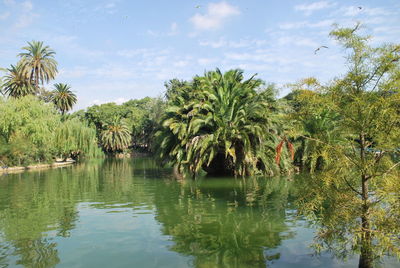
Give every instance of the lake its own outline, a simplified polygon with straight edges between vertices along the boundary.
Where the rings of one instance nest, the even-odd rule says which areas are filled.
[[[296,201],[300,193],[296,187],[297,177],[285,178],[234,179],[230,178],[202,178],[197,180],[176,181],[171,174],[171,169],[160,169],[152,159],[145,158],[131,159],[110,159],[94,160],[68,167],[0,176],[0,267],[215,267],[358,267],[358,255],[353,256],[344,261],[333,258],[328,251],[316,256],[309,246],[313,241],[315,226],[311,226],[306,220],[297,214]],[[381,267],[400,267],[400,262],[387,258]]]

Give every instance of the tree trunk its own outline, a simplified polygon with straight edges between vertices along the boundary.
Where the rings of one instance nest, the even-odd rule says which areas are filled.
[[[361,223],[362,231],[361,248],[361,252],[359,260],[359,268],[372,268],[373,257],[372,246],[372,241],[370,228],[369,215],[369,205],[368,200],[369,202],[368,176],[365,170],[365,162],[366,158],[365,151],[365,135],[362,133],[360,136],[360,155],[363,169],[361,176],[362,189],[361,196],[363,202],[362,207]]]
[[[363,215],[362,220],[362,226],[364,230],[362,236],[361,248],[361,252],[359,260],[359,268],[372,268],[373,258],[371,232],[369,231],[370,225],[369,220],[367,216],[365,218]]]

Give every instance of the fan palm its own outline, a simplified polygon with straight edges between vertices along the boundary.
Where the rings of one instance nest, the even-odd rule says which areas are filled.
[[[243,176],[253,174],[259,171],[266,173],[271,172],[274,168],[275,147],[277,143],[277,133],[275,118],[272,111],[275,104],[270,91],[256,92],[263,84],[261,80],[252,77],[245,81],[241,70],[231,70],[223,74],[218,70],[209,72],[202,77],[195,77],[191,88],[184,88],[169,100],[169,105],[163,123],[164,129],[157,134],[160,144],[160,156],[167,161],[189,170],[194,174],[202,168],[210,174]]]
[[[77,98],[75,94],[70,90],[70,86],[66,84],[58,83],[57,82],[54,86],[55,88],[52,92],[51,100],[59,111],[60,110],[63,116],[67,111],[71,110],[73,106],[77,102]]]
[[[115,152],[121,152],[129,146],[131,139],[131,135],[128,126],[118,117],[114,117],[110,123],[106,123],[104,126],[105,129],[101,132],[101,142],[103,147],[106,152],[114,153]]]
[[[21,48],[27,51],[19,54],[21,58],[21,65],[23,70],[30,81],[34,84],[37,89],[39,88],[39,84],[44,84],[44,82],[49,82],[49,80],[54,79],[57,73],[57,63],[54,58],[55,52],[48,46],[44,46],[42,42],[34,41],[28,42],[28,46]]]
[[[23,72],[22,67],[20,64],[15,65],[17,66],[11,65],[7,70],[7,74],[5,75],[3,87],[4,93],[11,97],[12,97],[16,98],[25,96],[30,94],[34,94],[35,90],[35,89],[30,82]]]

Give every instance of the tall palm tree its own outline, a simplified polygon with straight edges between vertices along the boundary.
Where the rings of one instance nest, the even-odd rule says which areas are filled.
[[[70,85],[61,83],[57,83],[53,86],[56,88],[52,91],[52,98],[51,96],[52,101],[56,107],[62,114],[63,115],[68,111],[72,109],[73,105],[77,103],[77,98],[75,94],[70,90]]]
[[[57,63],[54,58],[55,52],[48,46],[44,46],[42,42],[34,41],[28,42],[28,46],[21,48],[27,51],[19,54],[21,58],[21,64],[22,68],[26,75],[28,77],[32,84],[34,84],[36,89],[38,89],[40,84],[44,85],[44,82],[49,82],[49,80],[54,79],[57,73]]]
[[[111,153],[120,152],[127,148],[130,144],[131,138],[131,134],[129,129],[125,122],[118,117],[114,117],[110,122],[105,124],[103,130],[100,135],[102,145],[105,151]]]
[[[6,95],[16,98],[25,96],[30,94],[34,94],[35,93],[35,89],[26,76],[23,71],[20,63],[19,62],[16,66],[12,65],[7,70],[7,72],[4,78],[3,90]]]
[[[275,167],[275,148],[278,141],[278,133],[276,121],[276,117],[273,112],[275,104],[270,91],[256,92],[263,84],[261,80],[252,77],[245,81],[241,70],[231,70],[223,74],[218,70],[209,72],[202,77],[195,77],[190,89],[183,88],[174,95],[169,102],[169,106],[162,124],[164,128],[156,135],[160,142],[160,157],[189,170],[194,174],[202,168],[210,174],[227,175],[238,175],[243,176],[253,174],[257,172],[271,173]]]

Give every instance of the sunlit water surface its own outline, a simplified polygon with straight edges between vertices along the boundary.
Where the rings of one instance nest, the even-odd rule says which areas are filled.
[[[26,266],[31,267],[222,267],[358,267],[358,256],[353,256],[345,261],[336,259],[326,252],[316,257],[309,246],[313,241],[314,230],[307,222],[296,214],[295,200],[298,195],[293,180],[282,178],[247,180],[227,178],[205,178],[195,181],[175,181],[171,175],[171,170],[159,169],[152,159],[127,159],[123,160],[100,160],[65,168],[5,175],[0,177],[0,267]],[[399,263],[391,260],[381,264],[385,267],[399,267]]]

